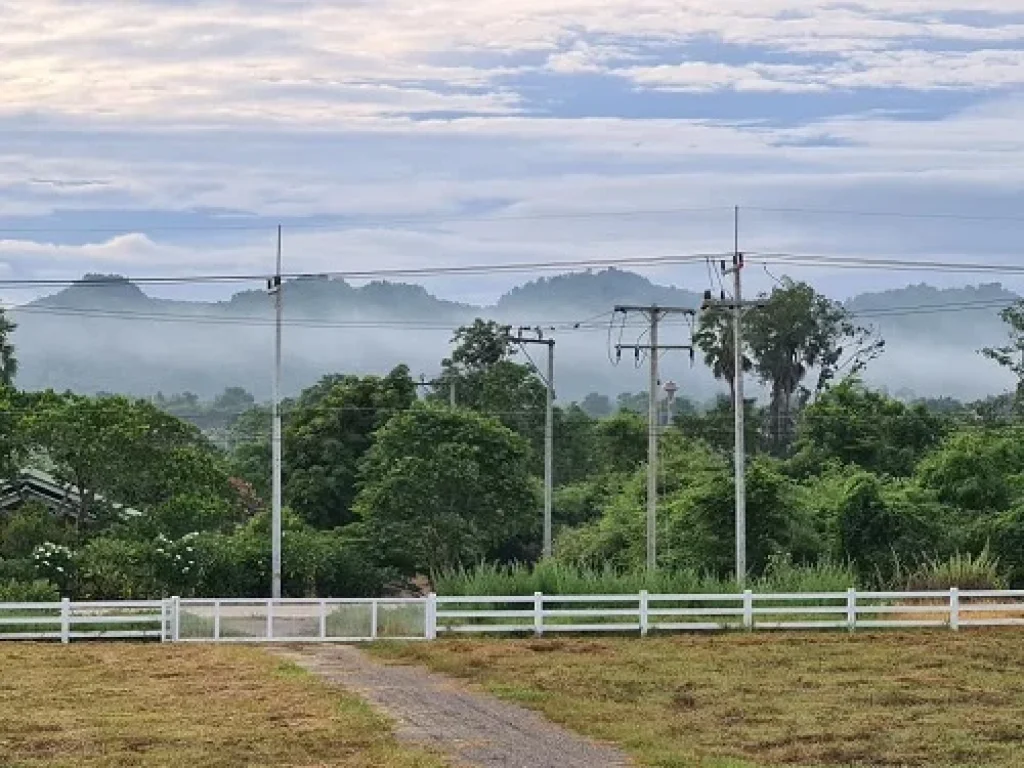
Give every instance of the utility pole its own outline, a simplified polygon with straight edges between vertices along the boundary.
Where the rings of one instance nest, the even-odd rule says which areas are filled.
[[[553,496],[553,462],[554,376],[554,360],[555,340],[545,339],[541,330],[520,327],[516,337],[508,336],[506,341],[521,344],[538,344],[546,346],[548,354],[547,374],[544,378],[547,389],[546,396],[544,478],[543,554],[545,560],[553,555],[553,522],[552,518]],[[534,339],[523,336],[524,331],[535,330],[538,338]]]
[[[281,596],[282,506],[282,431],[280,407],[282,354],[282,279],[281,275],[282,257],[282,228],[279,224],[277,242],[276,271],[268,287],[270,292],[274,296],[275,310],[275,343],[272,405],[272,597],[278,600]]]
[[[659,352],[687,350],[693,357],[693,347],[689,345],[659,345],[659,326],[662,319],[674,314],[695,316],[695,310],[687,308],[650,306],[646,307],[621,305],[615,307],[615,314],[637,312],[645,315],[649,323],[650,344],[616,345],[616,353],[620,357],[623,349],[633,349],[639,362],[641,351],[649,351],[650,370],[648,422],[647,528],[647,570],[653,573],[657,567],[656,519],[657,513],[657,475],[659,423],[657,401],[657,394],[659,383]]]
[[[438,380],[427,382],[422,376],[420,382],[416,383],[416,387],[427,387],[436,388],[448,384],[449,388],[449,399],[450,407],[455,408],[456,406],[455,394],[456,390],[456,383],[454,378],[447,381],[443,380]]]
[[[747,577],[746,503],[745,467],[746,463],[745,432],[745,402],[744,387],[742,321],[745,308],[765,305],[763,301],[742,301],[741,273],[744,266],[744,258],[739,248],[739,208],[736,207],[734,222],[734,250],[732,267],[727,267],[724,261],[720,264],[723,276],[732,275],[734,292],[732,300],[726,299],[724,292],[719,300],[712,299],[710,291],[706,291],[702,309],[717,307],[732,309],[734,376],[734,472],[735,494],[735,576],[738,584],[743,585]]]

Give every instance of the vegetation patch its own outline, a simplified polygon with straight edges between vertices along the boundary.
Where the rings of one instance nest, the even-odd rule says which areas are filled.
[[[390,662],[424,664],[437,671],[472,681],[499,696],[537,710],[549,718],[586,735],[620,745],[645,765],[671,767],[800,765],[805,766],[1003,766],[1024,764],[1023,691],[1019,686],[1024,650],[1016,633],[927,633],[872,635],[728,635],[635,639],[524,641],[445,641],[428,644],[389,644],[374,647],[373,653]]]

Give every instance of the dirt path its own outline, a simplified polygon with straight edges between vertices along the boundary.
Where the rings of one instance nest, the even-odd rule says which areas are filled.
[[[632,764],[623,754],[609,747],[598,745],[548,722],[533,712],[460,687],[457,683],[419,668],[382,665],[351,646],[311,646],[274,649],[276,653],[318,675],[364,697],[394,720],[398,738],[437,750],[450,757],[456,765],[484,768],[626,768]]]

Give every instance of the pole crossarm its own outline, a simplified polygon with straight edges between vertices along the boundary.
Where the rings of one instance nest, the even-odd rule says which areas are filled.
[[[617,350],[622,350],[649,351],[653,350],[662,351],[686,351],[693,352],[695,348],[691,345],[664,345],[624,344],[616,344],[614,348]]]
[[[639,312],[649,314],[653,312],[668,314],[682,314],[695,316],[698,311],[694,308],[686,307],[650,305],[649,306],[629,305],[617,305],[613,308],[615,313],[622,313]]]

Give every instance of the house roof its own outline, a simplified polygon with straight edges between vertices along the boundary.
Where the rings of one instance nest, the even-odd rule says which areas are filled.
[[[15,477],[0,482],[0,512],[25,502],[27,498],[35,497],[53,506],[63,507],[72,516],[76,515],[81,505],[81,494],[78,488],[72,484],[62,482],[51,475],[36,469],[22,469]],[[112,503],[113,508],[128,516],[138,516],[138,512],[119,503]],[[105,501],[103,496],[94,497],[99,501]]]

